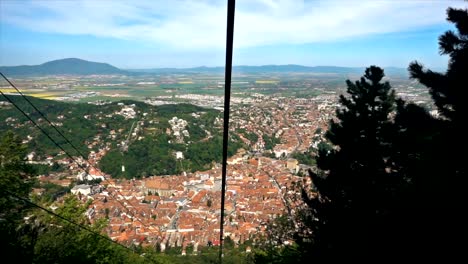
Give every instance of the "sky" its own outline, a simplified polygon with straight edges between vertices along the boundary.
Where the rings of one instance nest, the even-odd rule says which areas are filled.
[[[0,0],[0,66],[37,65],[51,60],[74,57],[92,61],[109,63],[119,68],[130,69],[173,67],[223,66],[225,58],[226,20],[226,0],[144,0],[129,1],[109,0],[94,1],[82,0],[33,0]],[[437,37],[448,30],[453,30],[454,26],[445,20],[447,7],[467,8],[468,2],[444,0],[360,0],[312,1],[286,0],[236,0],[233,65],[298,64],[310,66],[331,65],[335,66],[364,67],[369,65],[405,67],[412,61],[417,60],[429,67],[445,68],[448,58],[439,54]]]

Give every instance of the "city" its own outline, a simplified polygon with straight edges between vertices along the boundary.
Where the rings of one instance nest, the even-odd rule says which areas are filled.
[[[467,149],[466,136],[468,53],[468,1],[446,0],[421,1],[257,0],[90,1],[0,0],[0,206],[0,244],[5,262],[24,263],[135,263],[143,264],[204,263],[246,264],[411,261],[459,262],[465,256],[463,242],[465,196],[466,158],[460,150]]]

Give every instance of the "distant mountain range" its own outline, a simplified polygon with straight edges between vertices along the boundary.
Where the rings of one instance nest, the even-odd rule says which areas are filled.
[[[50,61],[39,65],[5,66],[0,66],[0,72],[1,72],[8,76],[31,76],[54,75],[91,75],[95,74],[99,75],[108,74],[126,74],[127,72],[106,63],[92,62],[75,58],[67,58],[58,60]]]
[[[327,74],[325,73],[338,74],[363,74],[365,69],[364,67],[349,67],[327,66],[308,66],[289,64],[287,65],[273,65],[251,66],[233,66],[233,73],[243,74],[242,73],[248,74],[275,73],[320,73]],[[203,67],[185,68],[165,68],[143,69],[128,69],[127,71],[135,73],[154,73],[158,74],[167,73],[214,73],[224,74],[224,67],[209,67],[201,66]],[[388,67],[384,69],[386,73],[392,75],[407,75],[407,70],[403,68],[393,67]]]
[[[224,74],[224,67],[211,67],[177,68],[134,69],[123,70],[106,63],[93,62],[75,58],[68,58],[47,62],[39,65],[7,66],[0,66],[0,71],[8,76],[32,76],[55,75],[95,75],[112,74],[135,75],[154,74],[177,73],[201,73]],[[363,74],[365,67],[348,67],[326,66],[308,66],[288,64],[289,65],[274,65],[252,66],[233,66],[233,73],[255,74],[268,73],[313,73],[352,74]],[[390,75],[407,75],[407,70],[403,68],[391,67],[386,67],[385,72]]]

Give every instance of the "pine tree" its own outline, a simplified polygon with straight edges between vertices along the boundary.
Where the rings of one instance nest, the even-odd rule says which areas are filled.
[[[468,133],[464,122],[467,118],[467,103],[466,105],[468,66],[468,11],[449,8],[447,12],[448,20],[454,24],[458,32],[448,31],[439,38],[440,54],[449,55],[449,63],[446,73],[439,73],[424,69],[420,63],[416,62],[411,63],[409,67],[410,76],[428,88],[440,116],[432,118],[425,109],[412,104],[399,103],[396,119],[398,131],[395,143],[394,163],[398,165],[397,170],[410,183],[410,187],[405,198],[406,202],[402,214],[406,220],[400,220],[400,226],[407,226],[403,231],[408,248],[417,243],[421,249],[420,253],[430,251],[435,255],[454,258],[461,255],[460,232],[464,229],[463,212],[462,208],[466,207],[466,198],[464,187],[464,177],[466,177],[466,156],[464,152],[468,147],[465,137]]]
[[[420,63],[414,62],[410,64],[409,69],[411,77],[417,80],[428,88],[437,107],[441,115],[446,118],[458,128],[462,128],[466,117],[468,106],[466,103],[467,90],[466,85],[466,79],[468,72],[468,11],[449,8],[447,11],[448,20],[456,25],[458,33],[450,30],[444,33],[439,39],[440,53],[450,57],[447,72],[443,74],[424,69]]]
[[[311,199],[304,188],[302,195],[308,209],[301,216],[302,229],[312,230],[312,236],[297,231],[296,238],[303,251],[303,258],[329,262],[337,258],[362,261],[369,257],[385,258],[425,259],[442,258],[446,261],[454,260],[462,256],[464,221],[463,212],[466,207],[466,198],[463,181],[466,174],[466,164],[464,151],[468,148],[465,138],[468,132],[464,125],[467,110],[466,97],[467,86],[464,77],[468,75],[468,10],[447,9],[448,20],[454,23],[458,32],[448,31],[439,38],[441,53],[450,56],[448,70],[443,74],[424,69],[421,64],[415,62],[409,65],[410,75],[428,88],[441,117],[434,117],[423,107],[396,98],[387,83],[380,83],[384,72],[376,67],[367,68],[365,76],[355,83],[347,81],[349,97],[339,97],[343,108],[337,111],[336,121],[332,121],[326,135],[330,142],[332,149],[321,148],[317,162],[320,171],[311,174],[320,197]],[[311,239],[312,243],[308,244],[306,239]]]
[[[448,20],[454,24],[458,32],[450,31],[445,32],[439,39],[440,53],[449,56],[448,68],[445,74],[437,73],[430,70],[424,70],[422,65],[416,61],[410,64],[409,69],[411,77],[418,80],[422,84],[428,87],[429,91],[438,110],[442,117],[443,121],[440,127],[441,133],[440,140],[444,141],[445,149],[438,150],[445,153],[448,162],[446,166],[454,167],[456,178],[466,174],[466,167],[463,155],[454,154],[459,149],[466,149],[468,146],[465,139],[468,134],[468,130],[465,124],[468,112],[468,105],[466,101],[468,93],[467,83],[466,79],[468,75],[468,11],[449,8],[447,11]]]
[[[332,150],[324,148],[320,151],[317,163],[320,169],[326,172],[321,178],[313,174],[313,180],[321,198],[310,200],[304,194],[304,199],[314,211],[311,217],[316,220],[308,223],[313,225],[313,248],[311,254],[329,259],[347,254],[349,256],[363,256],[369,252],[377,249],[375,243],[379,238],[386,236],[381,232],[385,230],[387,216],[391,213],[393,198],[401,180],[391,172],[390,158],[392,137],[394,133],[394,126],[391,117],[396,105],[394,92],[388,82],[382,82],[385,73],[380,67],[372,66],[367,68],[363,77],[354,83],[347,81],[347,91],[351,97],[340,96],[341,108],[336,111],[337,121],[332,120],[326,136],[333,146]]]

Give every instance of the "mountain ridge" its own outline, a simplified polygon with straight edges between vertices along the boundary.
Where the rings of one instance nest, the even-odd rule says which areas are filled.
[[[33,76],[56,75],[92,75],[115,74],[129,75],[150,74],[179,73],[202,73],[223,74],[225,70],[223,66],[218,66],[212,67],[202,66],[187,68],[160,68],[138,69],[121,69],[107,63],[95,62],[74,58],[65,58],[46,62],[39,65],[1,66],[0,67],[0,72],[12,76]],[[320,66],[307,66],[295,64],[288,64],[278,65],[270,64],[257,66],[243,65],[233,66],[233,72],[241,74],[244,73],[258,74],[263,73],[320,73],[324,74],[328,73],[337,74],[363,74],[365,67]],[[384,67],[387,74],[403,74],[407,75],[407,71],[405,68],[391,67]]]
[[[233,66],[233,73],[317,73],[350,74],[362,74],[366,67],[352,67],[330,66],[308,66],[293,64],[286,64],[284,65],[263,65],[257,66],[243,65]],[[217,73],[221,74],[224,73],[224,67],[220,66],[209,67],[205,66],[197,66],[199,67],[183,68],[162,68],[140,69],[125,69],[128,71],[134,73],[210,73]],[[407,70],[405,68],[391,67],[384,67],[384,69],[388,71],[389,74],[407,74]]]

